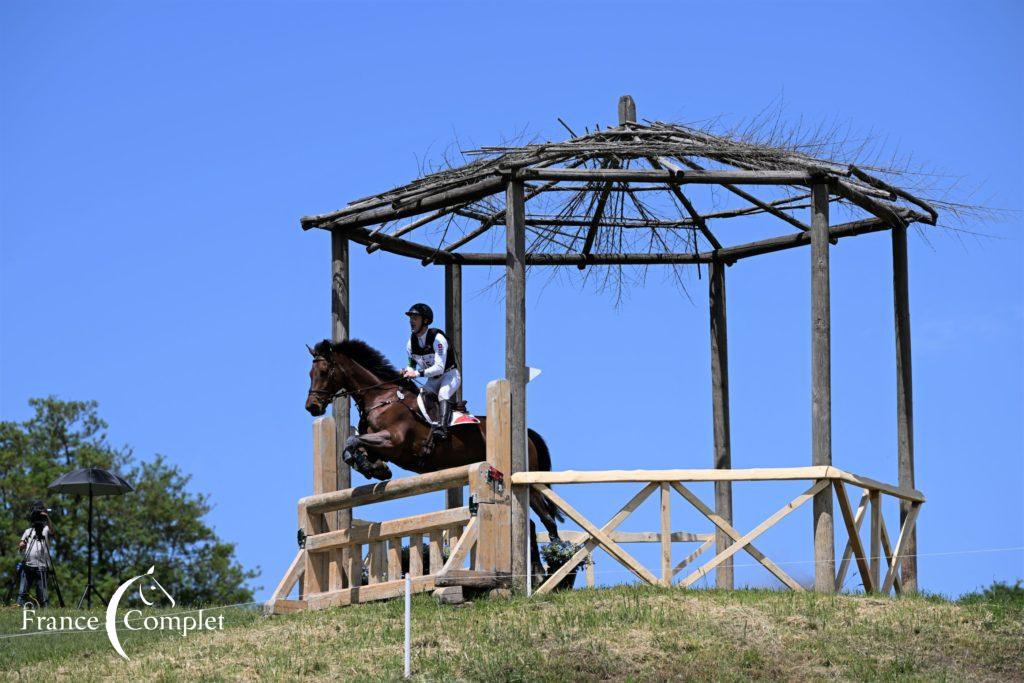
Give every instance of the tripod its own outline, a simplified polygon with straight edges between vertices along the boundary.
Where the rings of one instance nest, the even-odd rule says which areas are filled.
[[[40,541],[46,553],[46,566],[41,572],[40,580],[42,581],[44,592],[48,593],[48,583],[51,577],[53,586],[58,598],[58,602],[61,608],[66,607],[46,538]],[[9,604],[15,592],[20,590],[20,583],[24,568],[23,562],[19,562],[16,566],[13,578],[4,599],[4,604]]]
[[[88,577],[87,586],[77,605],[77,609],[81,609],[84,601],[91,610],[91,594],[95,594],[105,606],[109,603],[93,584],[92,571],[92,545],[93,535],[92,531],[93,513],[93,492],[90,485],[89,494],[88,531]]]

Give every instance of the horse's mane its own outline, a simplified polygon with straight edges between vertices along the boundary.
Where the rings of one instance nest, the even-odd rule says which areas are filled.
[[[324,356],[329,348],[331,352],[344,355],[384,381],[391,382],[418,393],[418,387],[412,380],[402,377],[400,373],[383,354],[362,340],[356,339],[351,339],[339,342],[333,342],[325,339],[315,345],[314,352]]]

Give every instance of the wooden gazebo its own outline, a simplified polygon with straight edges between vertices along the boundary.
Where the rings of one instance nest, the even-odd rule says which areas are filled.
[[[907,226],[913,222],[935,226],[938,215],[933,205],[892,184],[896,172],[833,159],[822,147],[766,143],[660,122],[638,123],[632,97],[619,99],[618,126],[573,135],[565,141],[476,149],[477,160],[423,176],[404,186],[352,202],[340,210],[302,218],[302,229],[327,229],[332,235],[332,332],[336,342],[349,337],[349,242],[445,267],[445,331],[462,358],[461,270],[462,266],[505,266],[506,372],[512,392],[512,474],[526,469],[525,287],[527,266],[566,266],[580,268],[706,265],[709,275],[711,369],[714,434],[713,468],[731,468],[725,284],[726,267],[746,257],[809,245],[812,289],[812,434],[811,465],[832,465],[830,349],[829,246],[841,238],[887,230],[891,233],[896,350],[898,486],[914,489],[913,417],[907,263]],[[813,510],[817,590],[828,593],[836,589],[832,491],[827,488],[814,495]],[[723,242],[722,221],[763,214],[777,218],[785,233],[736,245]],[[512,505],[512,574],[526,574],[527,487],[515,487]],[[351,486],[349,470],[340,457],[349,419],[347,399],[335,402],[338,489]],[[916,535],[911,528],[900,555],[903,590],[917,589]],[[703,186],[715,186],[740,204],[711,212],[698,209]],[[732,522],[731,481],[715,481],[715,513]],[[469,246],[494,240],[504,225],[504,250],[468,251]],[[715,571],[718,587],[733,587],[732,559]],[[850,211],[852,220],[830,225],[830,205]],[[720,552],[731,540],[719,529],[715,541]],[[461,505],[461,489],[449,492],[450,504]],[[909,502],[901,502],[901,525],[910,512]]]

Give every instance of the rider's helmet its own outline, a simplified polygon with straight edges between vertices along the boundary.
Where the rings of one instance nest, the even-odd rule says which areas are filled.
[[[433,321],[433,313],[431,308],[425,303],[414,303],[406,313],[407,316],[412,315],[418,315],[422,317],[424,325],[429,326]]]

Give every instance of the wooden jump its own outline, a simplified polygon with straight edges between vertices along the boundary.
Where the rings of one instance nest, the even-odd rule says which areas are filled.
[[[349,605],[397,597],[405,592],[404,571],[410,575],[412,592],[432,591],[437,588],[496,587],[508,585],[511,568],[511,494],[502,472],[494,466],[506,462],[510,450],[508,423],[508,400],[504,401],[504,422],[499,414],[488,433],[488,460],[474,464],[340,490],[324,490],[333,479],[335,422],[330,416],[314,420],[314,494],[298,500],[298,516],[302,545],[265,607],[274,614]],[[447,490],[446,500],[461,499],[462,487],[469,486],[470,505],[450,507],[443,510],[379,522],[354,519],[340,526],[337,512],[377,503]],[[492,383],[494,395],[508,394],[508,382],[502,380]],[[297,585],[299,598],[288,599]],[[425,541],[428,549],[425,558],[422,550]]]
[[[599,547],[645,583],[689,588],[715,570],[730,566],[734,555],[744,551],[789,589],[802,592],[805,588],[752,543],[773,526],[812,499],[827,496],[829,506],[837,499],[848,539],[836,571],[829,570],[830,590],[841,590],[851,565],[856,565],[866,592],[901,594],[906,584],[901,572],[924,495],[912,488],[891,485],[826,465],[783,468],[632,470],[519,472],[506,476],[513,453],[511,433],[512,385],[505,379],[488,384],[488,419],[487,460],[476,464],[333,491],[336,425],[330,416],[314,421],[314,494],[297,501],[302,544],[266,607],[275,614],[348,605],[400,596],[405,590],[403,571],[409,572],[413,593],[448,587],[494,587],[512,585],[517,577],[512,549],[520,540],[515,531],[515,500],[526,500],[531,489],[546,497],[582,530],[561,532],[562,539],[580,546],[571,558],[549,576],[540,577],[536,593],[548,593],[583,562],[587,562],[587,586],[594,586],[593,553]],[[744,534],[735,528],[728,518],[700,499],[686,484],[716,483],[715,501],[719,503],[717,484],[737,481],[760,482],[808,480],[809,487]],[[579,484],[634,483],[643,485],[605,524],[598,526],[550,487],[557,485],[570,493]],[[355,507],[437,492],[457,490],[459,502],[463,486],[469,486],[470,505],[450,505],[454,496],[447,494],[448,509],[378,522],[351,518]],[[656,532],[624,532],[617,529],[656,490],[659,494],[660,529]],[[707,532],[672,531],[671,500],[675,491],[712,525]],[[892,496],[908,509],[893,544],[882,516],[882,496]],[[659,573],[647,569],[621,546],[633,543],[658,543],[661,548]],[[672,547],[674,543],[699,543],[674,565]],[[677,581],[676,577],[714,546],[718,552]],[[846,489],[851,485],[864,491],[854,510]],[[867,546],[860,537],[864,518],[870,518]],[[346,524],[339,523],[339,512],[349,512]],[[288,597],[298,585],[298,599]],[[549,541],[547,534],[537,534],[540,541]],[[425,558],[421,550],[425,540],[428,548]],[[403,567],[403,550],[409,559]]]

